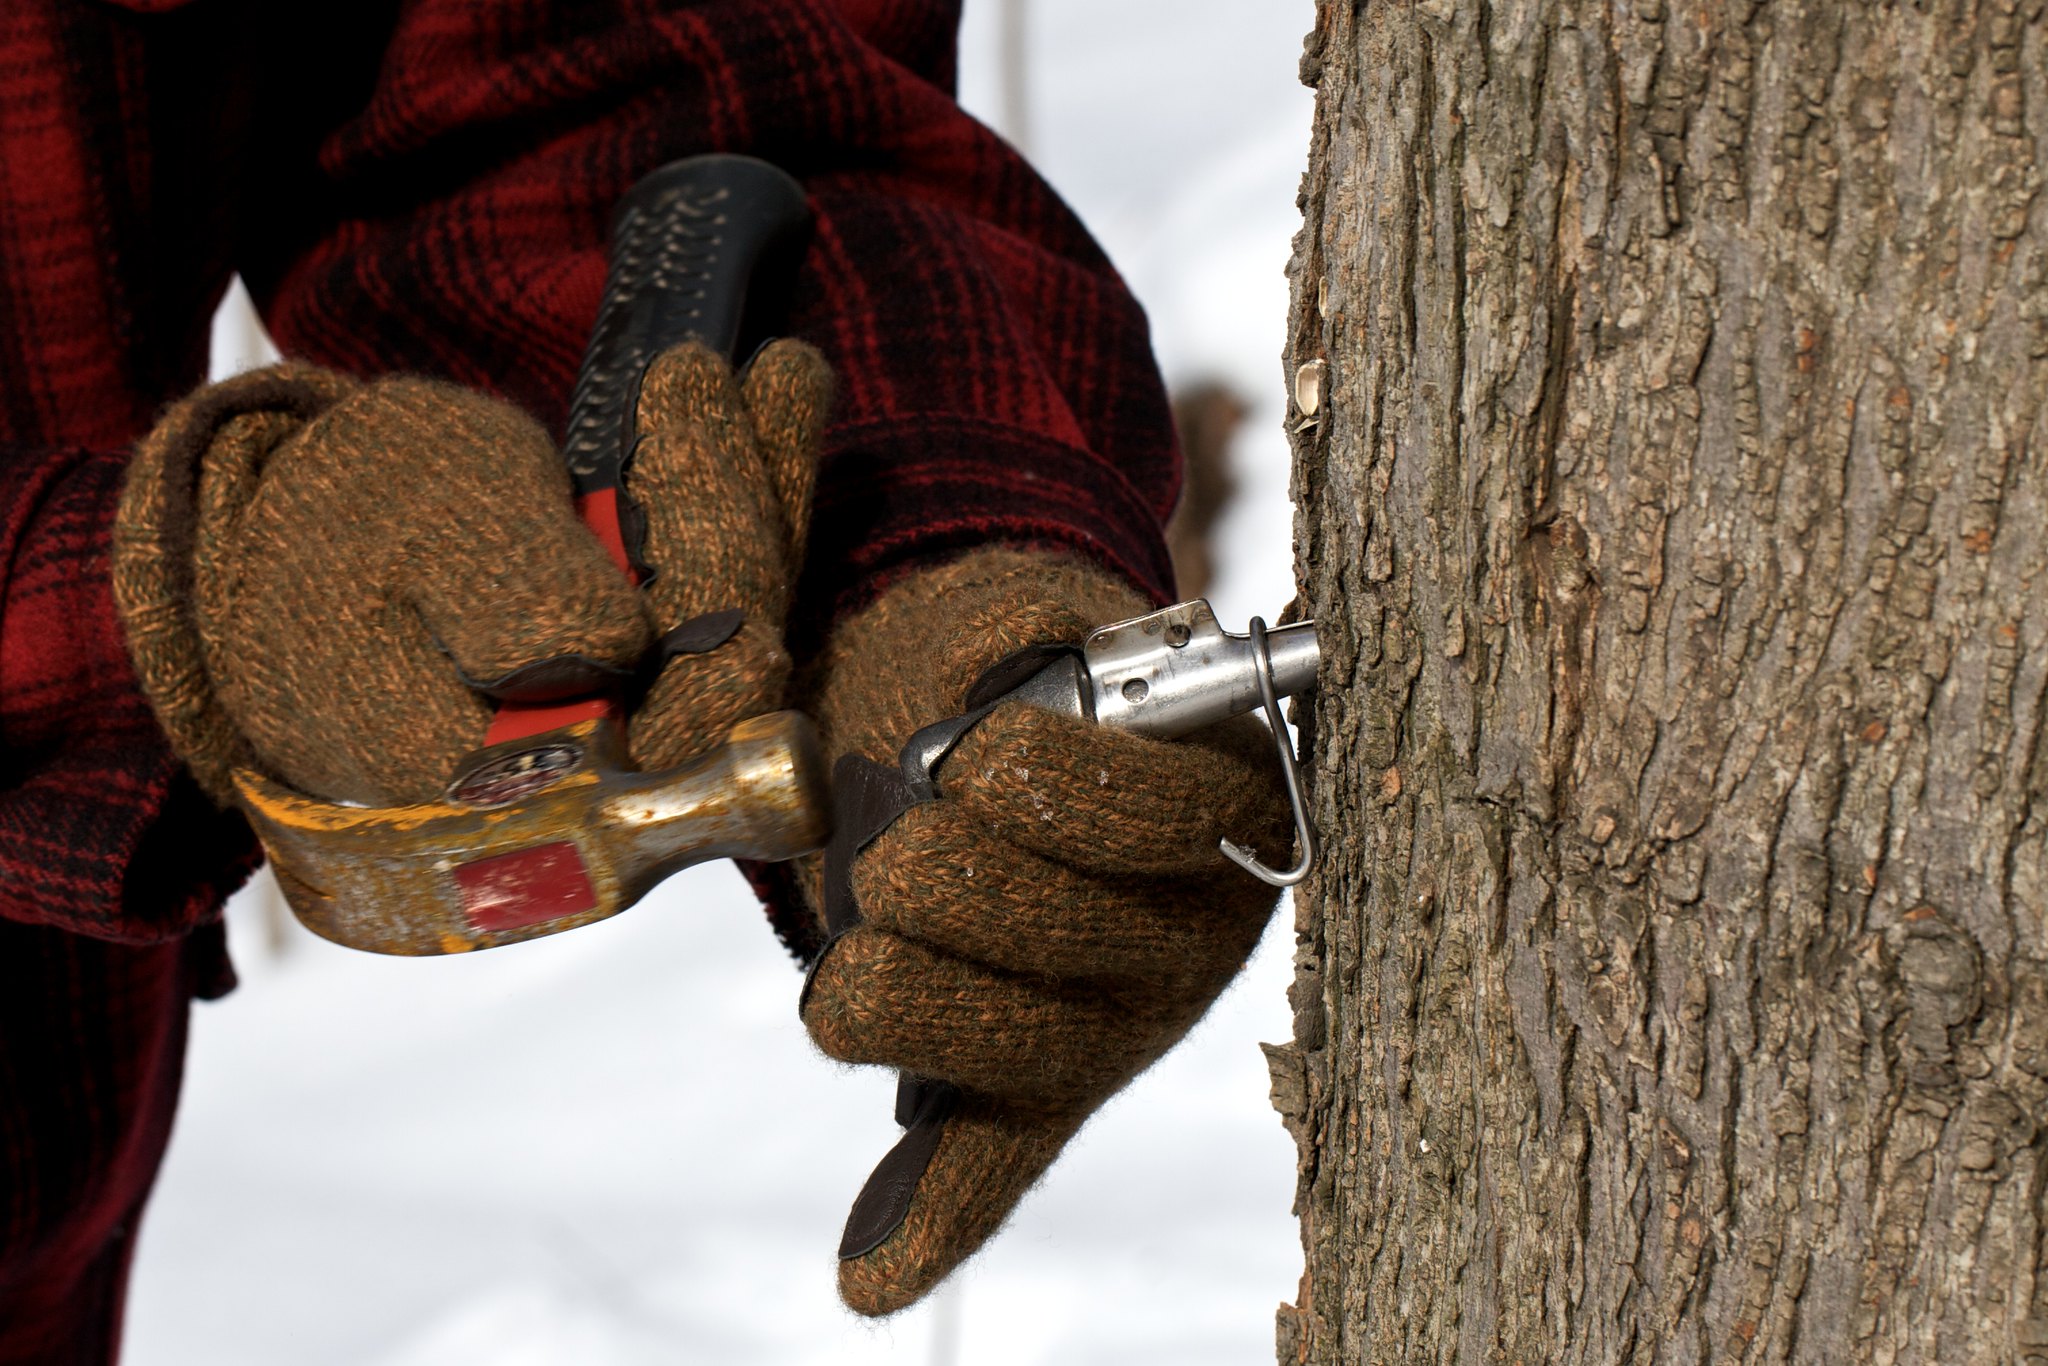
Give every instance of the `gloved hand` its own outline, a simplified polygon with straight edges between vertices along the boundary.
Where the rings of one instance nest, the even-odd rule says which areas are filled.
[[[847,1062],[884,1064],[958,1088],[907,1087],[897,1117],[911,1129],[857,1203],[841,1251],[839,1289],[848,1306],[868,1315],[891,1313],[917,1300],[989,1237],[1094,1110],[1181,1037],[1238,971],[1268,920],[1277,895],[1219,854],[1219,838],[1251,843],[1269,862],[1283,862],[1293,832],[1266,728],[1249,717],[1171,742],[1130,735],[1010,702],[973,728],[939,769],[940,799],[905,811],[853,860],[851,881],[860,922],[828,943],[808,982],[802,1013],[823,1051]],[[1102,572],[1043,554],[988,550],[902,581],[836,631],[821,666],[815,706],[829,753],[854,753],[891,766],[913,730],[964,711],[969,687],[985,668],[1026,645],[1080,641],[1091,628],[1144,613],[1148,605]]]
[[[740,383],[714,353],[692,344],[650,365],[638,398],[638,442],[626,487],[646,515],[644,558],[655,576],[638,592],[574,514],[567,471],[546,432],[511,405],[446,383],[402,375],[366,383],[305,365],[283,364],[206,387],[174,407],[138,450],[115,526],[113,582],[140,680],[174,746],[217,800],[229,800],[233,768],[253,765],[314,796],[379,805],[436,799],[461,758],[483,742],[492,709],[483,692],[533,702],[626,683],[664,635],[703,613],[737,608],[745,624],[711,652],[673,656],[630,723],[630,747],[640,762],[664,767],[716,742],[733,721],[779,706],[788,667],[779,632],[808,511],[817,440],[829,403],[830,373],[812,348],[786,341],[766,349]]]

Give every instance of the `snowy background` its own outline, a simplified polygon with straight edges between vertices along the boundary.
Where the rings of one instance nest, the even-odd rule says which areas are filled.
[[[877,1326],[837,1305],[832,1255],[850,1198],[893,1137],[891,1076],[837,1067],[810,1049],[793,1012],[797,978],[729,864],[681,874],[631,914],[567,935],[469,957],[402,961],[343,951],[297,929],[261,882],[230,907],[241,990],[197,1011],[183,1109],[140,1245],[124,1360],[131,1366],[633,1366],[649,1363],[1232,1363],[1270,1362],[1274,1306],[1293,1296],[1301,1262],[1291,1201],[1293,1150],[1270,1108],[1258,1041],[1287,1038],[1291,939],[1284,907],[1248,971],[1189,1040],[1099,1115],[998,1239],[933,1301]],[[1219,580],[1210,594],[1226,624],[1277,614],[1292,592],[1280,367],[1287,253],[1312,101],[1293,75],[1311,0],[1029,0],[1022,125],[1001,76],[998,0],[971,0],[963,44],[963,100],[1026,149],[1099,236],[1150,311],[1161,362],[1176,385],[1220,376],[1255,403],[1234,450],[1242,495],[1219,529]],[[230,310],[217,331],[217,369],[238,369],[262,357]]]

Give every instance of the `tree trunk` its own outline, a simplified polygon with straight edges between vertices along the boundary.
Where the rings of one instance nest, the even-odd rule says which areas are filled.
[[[1303,69],[1320,94],[1294,279],[1292,338],[1301,572],[1325,643],[1314,800],[1330,851],[1300,903],[1295,1043],[1274,1051],[1275,1100],[1299,1141],[1305,1281],[1278,1324],[1282,1362],[2048,1361],[2048,747],[2041,743],[2048,692],[2048,230],[2037,195],[2048,85],[2042,0],[1849,5],[1845,0],[1324,1]]]

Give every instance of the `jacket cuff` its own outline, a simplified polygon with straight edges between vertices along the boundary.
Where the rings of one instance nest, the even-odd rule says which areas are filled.
[[[956,418],[920,418],[832,428],[819,480],[802,582],[789,631],[793,653],[801,662],[822,646],[834,623],[861,609],[908,572],[988,547],[1051,551],[1095,565],[1160,606],[1173,600],[1174,573],[1157,513],[1122,471],[1092,453],[1001,424]]]
[[[0,614],[0,765],[8,778],[0,794],[0,917],[120,942],[149,943],[178,938],[216,917],[219,905],[256,864],[253,840],[240,817],[209,802],[173,753],[141,692],[127,657],[109,583],[110,529],[127,457],[75,451],[12,452],[0,469]]]

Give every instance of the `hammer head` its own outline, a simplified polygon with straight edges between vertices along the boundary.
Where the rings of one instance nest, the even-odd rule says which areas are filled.
[[[292,910],[316,934],[350,947],[389,954],[430,955],[496,946],[580,926],[624,911],[671,872],[719,856],[774,861],[812,852],[826,839],[829,807],[815,732],[802,714],[784,710],[734,725],[721,746],[688,766],[657,774],[630,770],[616,723],[599,718],[479,751],[464,763],[440,802],[389,808],[349,806],[310,798],[247,769],[235,775],[240,795]]]

